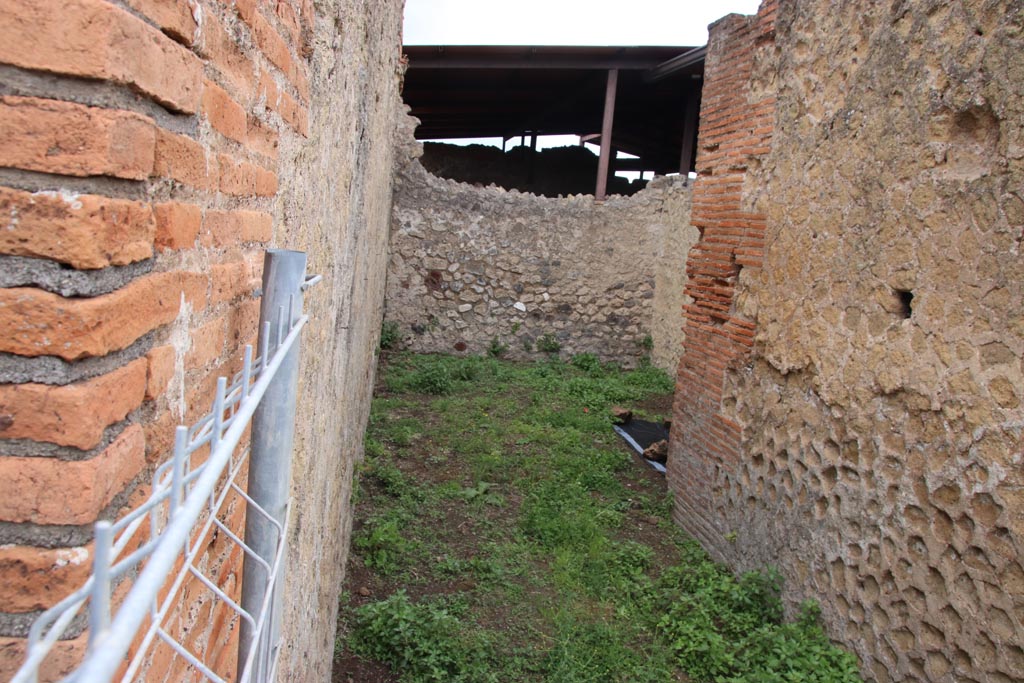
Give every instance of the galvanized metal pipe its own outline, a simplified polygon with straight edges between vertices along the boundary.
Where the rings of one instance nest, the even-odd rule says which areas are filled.
[[[246,515],[245,543],[268,564],[273,563],[285,520],[290,492],[291,464],[299,362],[299,348],[296,344],[288,351],[275,378],[253,416],[248,483],[248,494],[278,523],[278,527],[259,515]],[[288,316],[284,332],[301,316],[302,301],[301,292],[305,281],[306,257],[305,252],[271,249],[265,255],[259,329],[265,336],[271,326],[280,336],[285,310]],[[257,649],[251,680],[263,683],[271,678],[270,664],[279,645],[283,587],[279,579],[275,584],[267,626],[254,643],[252,626],[243,621],[241,625],[238,662],[240,672],[253,648]],[[270,578],[262,565],[245,559],[243,567],[242,608],[251,614],[257,614],[264,602]],[[270,347],[269,340],[261,338],[259,346],[263,349]]]
[[[189,495],[178,511],[178,518],[185,522],[168,525],[158,544],[122,604],[101,647],[94,650],[71,677],[72,681],[94,683],[110,681],[135,639],[142,623],[151,613],[155,598],[165,586],[165,582],[189,541],[195,523],[203,512],[209,495],[214,490],[254,412],[269,389],[278,379],[277,375],[288,351],[296,345],[305,321],[304,316],[292,330],[284,344],[284,356],[272,359],[253,386],[247,403],[239,408],[239,412],[224,436],[220,447],[212,451]],[[59,618],[58,623],[75,615],[69,611]],[[166,600],[158,620],[163,618],[167,605]],[[27,671],[27,676],[35,676],[33,667]],[[20,671],[14,681],[23,680]],[[178,589],[176,584],[171,593]],[[67,626],[62,622],[61,629]]]

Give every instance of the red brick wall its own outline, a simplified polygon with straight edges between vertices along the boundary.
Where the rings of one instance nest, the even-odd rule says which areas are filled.
[[[774,98],[757,92],[755,60],[773,42],[776,0],[765,0],[757,16],[728,15],[711,26],[701,105],[696,177],[690,218],[702,236],[688,255],[686,293],[694,300],[684,308],[686,342],[678,373],[667,478],[675,500],[674,519],[718,555],[727,554],[728,544],[723,540],[729,529],[719,529],[713,516],[713,485],[720,470],[735,471],[739,453],[740,427],[721,413],[725,368],[746,358],[753,346],[754,323],[737,309],[737,282],[743,269],[760,269],[764,243],[765,217],[755,210],[744,190],[748,172],[769,152],[774,118]]]
[[[243,345],[255,337],[263,250],[276,234],[272,203],[278,190],[278,147],[283,138],[308,135],[308,43],[313,15],[312,0],[0,0],[0,273],[5,272],[0,295],[0,575],[0,677],[9,677],[20,663],[23,633],[36,615],[79,585],[90,570],[92,522],[144,497],[152,466],[166,457],[174,426],[208,411],[216,377],[237,370]],[[211,642],[231,642],[232,624],[200,599],[201,638]],[[232,592],[237,591],[240,556],[219,539],[209,557]],[[234,654],[210,654],[225,673],[234,667]],[[236,505],[229,514],[237,528],[242,518]],[[81,638],[62,649],[80,648]]]

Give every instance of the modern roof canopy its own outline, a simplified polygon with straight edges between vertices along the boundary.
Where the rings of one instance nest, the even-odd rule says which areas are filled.
[[[618,170],[651,170],[661,173],[692,171],[705,55],[705,47],[412,46],[404,47],[410,66],[405,78],[404,99],[421,123],[415,135],[420,139],[446,139],[476,137],[500,137],[506,140],[519,136],[574,134],[602,145],[602,167],[598,179],[598,199],[604,196],[601,179]],[[613,149],[636,155],[640,159],[616,160]]]

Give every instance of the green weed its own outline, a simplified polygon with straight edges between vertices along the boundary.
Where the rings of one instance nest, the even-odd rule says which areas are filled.
[[[353,539],[353,544],[360,553],[366,566],[373,568],[386,575],[394,573],[410,563],[416,553],[416,544],[403,537],[399,527],[401,521],[397,518],[370,520],[367,524]]]
[[[355,611],[355,625],[349,644],[357,654],[386,663],[402,674],[402,681],[407,683],[444,682],[485,683],[498,680],[497,676],[488,669],[486,644],[468,634],[460,619],[439,602],[413,604],[404,591],[398,591],[387,599],[361,607]]]
[[[354,540],[355,552],[392,592],[403,585],[448,596],[414,601],[400,590],[387,599],[357,608],[342,605],[348,651],[383,662],[405,681],[643,682],[744,683],[856,683],[857,659],[832,645],[818,626],[813,604],[793,623],[783,621],[779,576],[770,570],[734,576],[670,523],[671,496],[657,489],[638,485],[629,468],[637,466],[610,430],[609,406],[673,392],[673,379],[647,362],[628,372],[585,352],[564,363],[552,354],[531,363],[509,363],[492,355],[458,357],[389,353],[383,379],[389,393],[372,405],[359,504],[368,510]],[[631,536],[634,515],[656,518],[667,543],[653,547]],[[442,477],[422,483],[402,470],[425,462]],[[557,355],[561,345],[552,334],[538,339],[538,350]]]
[[[498,336],[494,336],[490,342],[487,351],[488,356],[495,358],[499,358],[505,355],[508,350],[508,346],[502,342]]]
[[[401,340],[401,333],[399,324],[394,321],[384,321],[382,324],[379,343],[379,349],[388,350],[396,348]]]
[[[597,356],[591,353],[583,353],[573,356],[570,362],[573,366],[584,371],[592,373],[596,372],[599,373],[603,370],[601,362]]]
[[[488,505],[499,506],[504,505],[504,498],[494,490],[494,484],[484,481],[480,481],[474,486],[464,488],[459,494],[462,499],[468,502],[480,502]]]
[[[536,347],[539,351],[550,354],[557,354],[561,349],[561,344],[553,334],[549,333],[545,333],[536,340]]]
[[[410,387],[414,390],[423,393],[439,395],[451,393],[453,385],[453,379],[449,368],[442,364],[433,364],[420,369],[410,380]]]

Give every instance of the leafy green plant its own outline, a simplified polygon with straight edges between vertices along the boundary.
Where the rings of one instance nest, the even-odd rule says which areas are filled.
[[[379,570],[382,574],[390,574],[399,570],[413,559],[415,544],[404,538],[399,528],[400,521],[397,517],[385,520],[372,520],[354,537],[353,544],[360,552],[366,566]]]
[[[441,395],[451,393],[453,386],[453,380],[450,370],[446,365],[435,363],[422,368],[415,373],[410,380],[410,387],[422,393]]]
[[[529,337],[524,337],[520,340],[524,351],[528,352],[532,352],[534,349],[534,344],[533,340]]]
[[[536,347],[539,351],[550,354],[557,354],[561,349],[561,345],[557,338],[552,333],[545,333],[536,340]]]
[[[586,547],[601,534],[597,519],[597,511],[593,500],[586,489],[576,482],[544,481],[531,490],[523,503],[520,516],[520,524],[526,535],[545,548],[552,549],[562,546]]]
[[[639,346],[647,352],[649,353],[654,349],[654,344],[653,337],[649,334],[647,334],[638,342]]]
[[[800,618],[795,623],[785,624],[780,596],[782,580],[776,571],[750,572],[737,578],[725,567],[712,562],[694,541],[684,545],[681,564],[663,574],[661,584],[664,612],[657,623],[657,629],[675,655],[681,667],[695,680],[729,683],[746,683],[804,681],[819,683],[855,683],[860,681],[854,657],[829,643],[816,621],[817,609],[813,603],[805,604]]]
[[[491,341],[487,349],[487,353],[490,357],[499,358],[503,356],[508,350],[508,346],[502,342],[498,336],[494,336]]]
[[[656,646],[649,649],[643,647],[640,634],[627,623],[595,620],[564,612],[556,617],[557,628],[554,645],[545,659],[545,680],[551,683],[579,683],[583,682],[604,683],[643,683],[666,682],[674,680],[672,664],[661,649]]]
[[[403,447],[408,446],[422,436],[424,428],[420,421],[414,418],[387,419],[380,427],[379,430],[380,435],[387,441],[396,446]]]
[[[384,321],[382,324],[379,343],[379,349],[388,350],[396,348],[401,340],[401,333],[399,324],[394,321]]]
[[[363,606],[355,611],[355,624],[349,644],[356,653],[385,663],[402,676],[402,680],[411,683],[441,682],[474,683],[486,683],[498,680],[495,674],[488,671],[486,644],[472,638],[467,638],[460,620],[439,602],[416,604],[401,590],[384,600]]]
[[[460,491],[459,497],[468,502],[474,502],[479,501],[487,505],[500,506],[504,504],[504,498],[499,494],[493,490],[494,485],[485,481],[480,481],[474,486],[465,488]]]
[[[385,460],[376,460],[366,470],[367,475],[373,478],[383,492],[396,498],[415,495],[415,484],[408,479],[397,467]]]
[[[600,372],[602,368],[601,362],[595,354],[591,353],[583,353],[573,356],[570,362],[573,366],[589,373]]]

